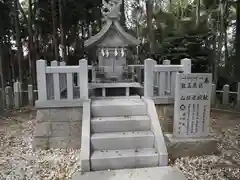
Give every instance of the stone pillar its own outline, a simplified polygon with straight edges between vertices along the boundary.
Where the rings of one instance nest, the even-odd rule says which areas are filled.
[[[154,68],[157,63],[155,63],[157,62],[151,59],[146,59],[144,62],[144,96],[146,97],[150,97],[154,96],[154,78],[155,72]]]

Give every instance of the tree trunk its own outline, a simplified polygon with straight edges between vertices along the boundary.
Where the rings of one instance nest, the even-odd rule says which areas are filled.
[[[149,48],[150,54],[153,54],[154,53],[154,49],[155,45],[154,39],[153,26],[152,22],[153,18],[153,0],[146,0],[146,4],[147,20],[148,32]]]
[[[235,44],[236,54],[234,60],[234,71],[235,77],[238,82],[240,82],[240,59],[239,61],[240,57],[240,0],[239,0],[235,3],[237,3],[236,12],[237,10],[236,15],[237,15],[236,24],[236,35]]]
[[[200,0],[197,0],[196,11],[196,27],[198,27],[200,20]]]
[[[169,0],[169,12],[172,12],[172,0]]]
[[[36,71],[35,64],[36,63],[34,57],[33,39],[32,20],[32,0],[28,0],[29,7],[28,8],[28,35],[29,39],[28,43],[29,55],[28,53],[29,63],[29,83],[35,86],[35,76],[36,78],[35,71]]]
[[[224,39],[224,45],[225,53],[224,54],[225,66],[228,73],[233,74],[229,71],[231,71],[229,64],[228,58],[229,58],[228,43],[227,26],[226,28],[225,26]]]
[[[40,30],[37,24],[36,25],[36,21],[39,17],[39,13],[40,11],[38,5],[38,0],[34,0],[33,16],[31,16],[35,18],[32,18],[32,22],[34,25],[34,36],[33,34],[34,43],[33,47],[34,49],[35,60],[39,60],[40,59],[39,44],[39,40],[40,34],[39,36]]]
[[[61,41],[62,55],[63,61],[67,62],[66,46],[66,36],[64,26],[64,22],[63,18],[64,20],[63,2],[61,2],[65,0],[59,0],[59,17],[61,36]]]
[[[4,91],[5,86],[4,88],[5,82],[3,68],[3,45],[1,41],[0,43],[0,82],[1,80],[0,84],[1,88],[0,86],[0,97],[1,95],[0,100],[1,98],[0,105],[0,110],[1,110],[5,108],[5,89]]]
[[[218,82],[219,70],[219,66],[221,58],[223,45],[224,37],[224,16],[223,5],[224,4],[220,3],[220,9],[219,18],[220,22],[219,26],[218,30],[219,28],[219,33],[220,33],[218,37],[217,38],[218,42],[216,43],[218,44],[217,53],[215,64],[214,77],[214,84],[218,85],[217,84]]]
[[[19,76],[19,80],[21,84],[23,81],[22,65],[23,55],[23,50],[21,40],[20,28],[19,17],[18,4],[18,0],[16,0],[14,1],[15,15],[15,23],[16,35],[16,39],[17,55],[18,64]]]
[[[55,0],[51,0],[52,15],[52,19],[53,35],[53,40],[54,56],[55,60],[59,60],[59,49],[57,39],[57,22],[56,17],[57,19],[56,14],[57,16],[56,11],[56,2]]]
[[[126,22],[125,9],[125,0],[122,0],[122,3],[120,11],[121,13],[120,20],[120,24],[123,25],[121,26],[125,28],[126,26]]]

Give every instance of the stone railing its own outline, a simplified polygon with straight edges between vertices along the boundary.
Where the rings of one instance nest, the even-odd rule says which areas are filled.
[[[87,65],[87,60],[80,60],[78,66],[66,66],[63,62],[59,63],[56,61],[52,61],[50,66],[47,65],[45,60],[37,60],[38,94],[38,101],[36,101],[36,106],[56,106],[60,104],[65,107],[73,104],[77,101],[81,101],[89,98],[89,90],[97,88],[102,90],[102,96],[106,97],[106,88],[119,88],[121,87],[126,89],[126,96],[130,96],[130,88],[134,88],[139,89],[139,95],[152,98],[156,104],[172,104],[174,100],[175,86],[175,80],[177,72],[191,73],[191,59],[184,59],[181,61],[181,65],[170,65],[170,60],[165,60],[162,65],[158,65],[153,59],[146,59],[144,65],[139,64],[127,66],[127,73],[130,73],[134,76],[128,81],[101,82],[99,85],[96,79],[96,70],[94,66]],[[88,81],[89,70],[92,74],[92,79],[90,85]]]
[[[165,60],[162,65],[158,65],[155,61],[151,59],[147,59],[146,61],[145,59],[144,70],[144,96],[147,97],[151,97],[155,102],[155,104],[169,104],[173,103],[174,99],[175,89],[175,82],[176,75],[178,72],[187,73],[191,73],[191,60],[189,59],[182,59],[181,64],[182,65],[170,65],[170,61],[169,60]]]
[[[37,60],[37,72],[38,94],[38,99],[36,102],[36,107],[61,106],[73,106],[71,105],[80,101],[88,99],[88,69],[87,60],[79,60],[79,66],[67,66],[63,63],[58,64],[58,61],[52,61],[51,66],[47,66],[46,60]],[[75,90],[74,79],[74,75],[77,74],[77,79],[79,87]],[[64,95],[63,91],[67,91]]]

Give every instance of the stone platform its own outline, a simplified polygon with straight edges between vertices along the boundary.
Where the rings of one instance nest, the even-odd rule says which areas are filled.
[[[197,156],[208,155],[215,154],[218,152],[217,147],[218,139],[212,136],[201,138],[177,138],[172,135],[174,134],[165,134],[165,140],[166,142],[169,155],[170,156],[173,158],[183,157],[190,156],[192,157]]]
[[[101,180],[187,180],[181,171],[175,168],[173,168],[169,166],[165,166],[166,167],[141,168],[139,169],[127,169],[119,170],[103,171],[99,171],[84,173],[78,172],[74,174],[72,180],[96,180],[94,179]]]

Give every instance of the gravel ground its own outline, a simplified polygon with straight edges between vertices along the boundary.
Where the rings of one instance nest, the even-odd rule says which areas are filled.
[[[240,180],[240,118],[232,115],[224,115],[222,114],[218,115],[214,114],[212,117],[212,129],[217,135],[221,139],[218,145],[219,153],[218,155],[214,155],[197,157],[186,157],[177,159],[174,161],[170,161],[172,166],[179,168],[185,175],[188,180]]]
[[[70,180],[72,175],[75,171],[80,170],[79,158],[80,150],[63,150],[59,149],[41,150],[33,151],[31,143],[33,138],[35,111],[21,110],[21,112],[10,113],[9,118],[3,117],[0,120],[0,137],[1,141],[0,152],[0,180]],[[219,146],[220,153],[216,155],[197,157],[194,158],[190,157],[181,158],[174,160],[170,160],[172,166],[176,167],[182,170],[187,178],[190,180],[240,180],[240,118],[229,116],[220,116],[214,115],[212,124],[215,131],[221,139]]]

